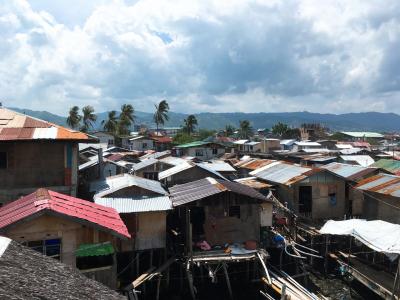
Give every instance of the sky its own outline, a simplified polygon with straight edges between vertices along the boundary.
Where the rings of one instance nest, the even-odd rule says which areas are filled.
[[[326,113],[338,113],[372,111],[400,113],[400,0],[340,1],[323,0],[226,0],[220,1],[162,0],[128,1],[84,0],[0,0],[0,101],[6,106],[48,111],[66,116],[71,105],[92,105],[96,111],[118,110],[123,103],[130,103],[139,111],[152,112],[156,102],[166,98],[172,111],[187,113],[212,112],[270,112],[303,111]]]

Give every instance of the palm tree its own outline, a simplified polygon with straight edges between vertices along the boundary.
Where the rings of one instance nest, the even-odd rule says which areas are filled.
[[[279,122],[273,126],[271,130],[274,135],[277,135],[281,137],[287,133],[290,129],[288,125],[280,122]]]
[[[194,115],[190,115],[185,120],[184,119],[185,127],[187,130],[189,135],[194,132],[195,126],[199,124],[198,123],[196,117]]]
[[[121,134],[126,134],[128,133],[131,126],[135,121],[136,116],[134,114],[135,111],[133,106],[129,104],[123,104],[121,107],[121,112],[119,117],[118,128],[118,133]]]
[[[164,125],[165,121],[168,121],[169,119],[168,115],[169,107],[169,106],[166,100],[162,100],[158,105],[155,105],[156,110],[154,114],[153,119],[156,124],[157,132],[158,132],[159,127],[160,123],[162,125]]]
[[[82,116],[83,124],[83,125],[81,129],[83,132],[87,132],[90,128],[93,128],[93,123],[96,121],[97,117],[95,113],[94,112],[94,108],[91,106],[86,106],[82,108],[83,118]]]
[[[103,125],[103,129],[107,132],[115,134],[117,130],[118,126],[117,112],[115,110],[108,112],[108,120],[104,120],[100,123]]]
[[[250,136],[252,132],[252,128],[249,121],[247,120],[242,120],[244,121],[240,121],[240,132],[241,138],[245,138],[246,139]]]
[[[235,129],[232,125],[228,124],[225,127],[225,134],[227,137],[232,136],[235,130]]]
[[[66,122],[67,122],[68,126],[69,126],[73,129],[78,129],[79,127],[80,122],[82,118],[79,114],[79,108],[78,106],[74,106],[70,109],[69,114],[69,115]]]

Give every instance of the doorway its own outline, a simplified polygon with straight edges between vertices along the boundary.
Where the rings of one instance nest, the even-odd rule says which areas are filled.
[[[299,213],[303,213],[310,214],[312,213],[312,186],[300,186],[299,189]]]

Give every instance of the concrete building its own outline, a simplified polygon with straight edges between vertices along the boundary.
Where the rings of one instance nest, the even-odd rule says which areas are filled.
[[[94,142],[97,140],[83,133],[74,131],[51,123],[30,117],[4,108],[0,108],[0,205],[28,194],[41,187],[46,187],[56,191],[76,196],[78,183],[78,143]]]

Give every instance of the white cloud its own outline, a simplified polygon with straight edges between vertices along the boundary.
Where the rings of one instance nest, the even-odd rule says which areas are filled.
[[[99,111],[118,108],[122,103],[130,102],[139,110],[152,111],[154,102],[167,98],[173,111],[185,112],[216,111],[298,111],[307,110],[316,112],[379,111],[399,112],[400,59],[397,53],[400,45],[400,4],[397,0],[375,1],[319,1],[315,0],[271,1],[252,0],[218,1],[157,0],[137,1],[88,1],[80,12],[68,1],[41,0],[30,5],[27,1],[19,0],[12,1],[0,0],[0,98],[6,105],[37,109],[45,109],[64,114],[71,105],[91,104]]]

